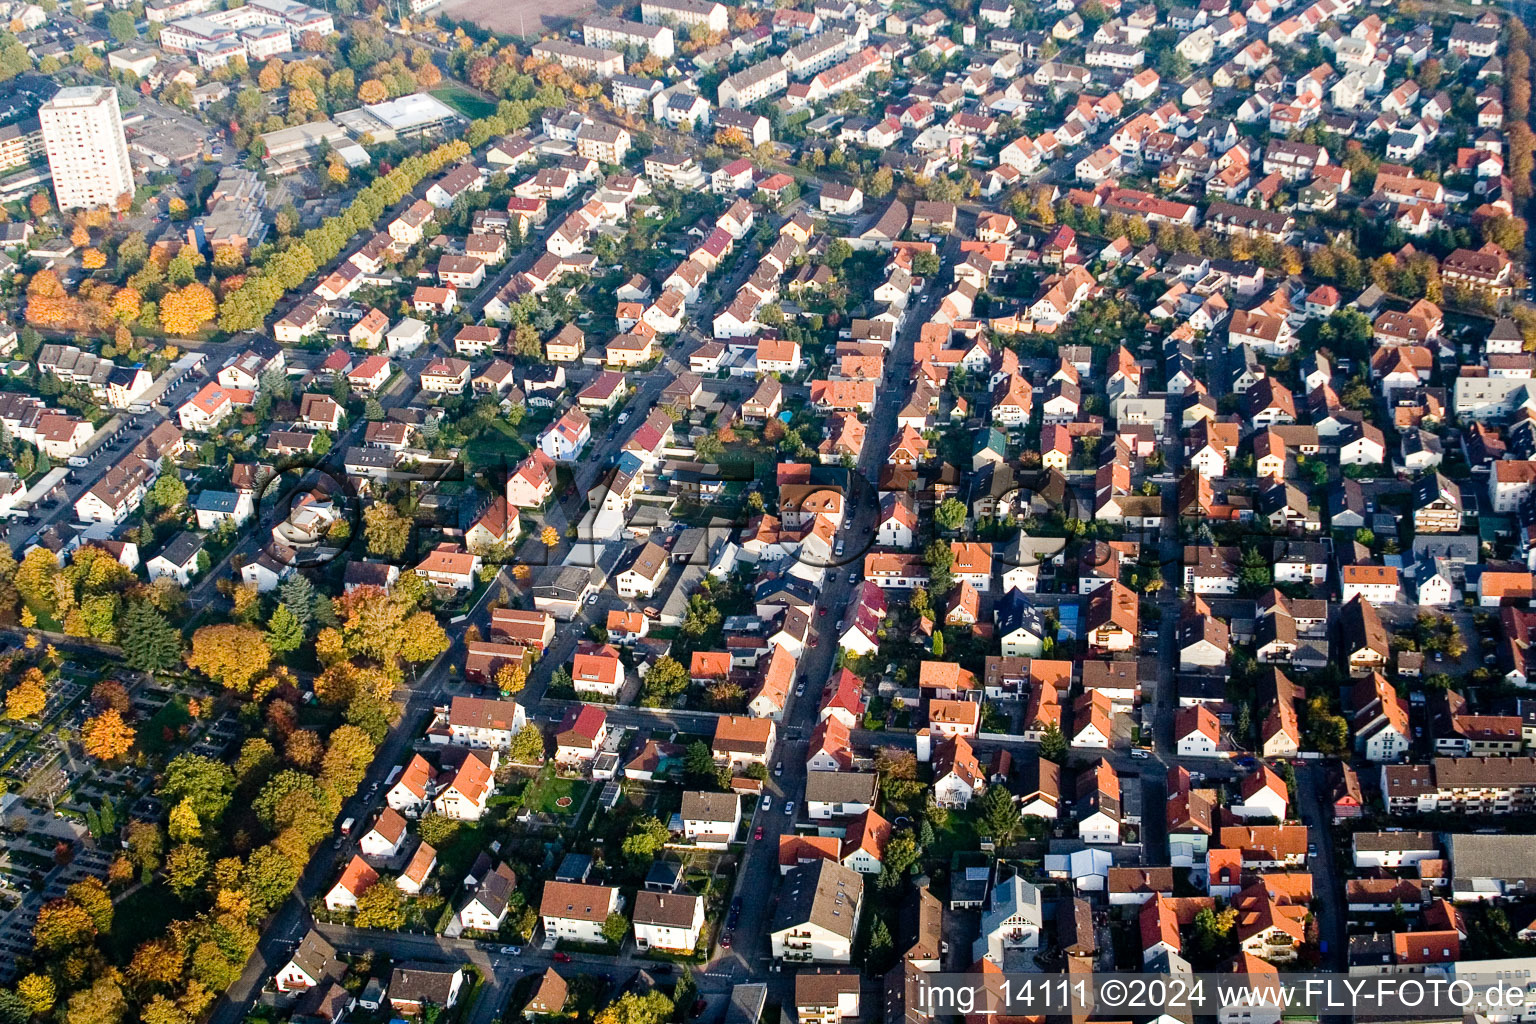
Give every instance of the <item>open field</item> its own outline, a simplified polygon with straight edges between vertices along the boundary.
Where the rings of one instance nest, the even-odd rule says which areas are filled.
[[[431,95],[472,120],[487,116],[495,112],[495,104],[485,99],[481,96],[461,86],[451,85],[432,90]]]
[[[561,31],[579,24],[580,20],[598,8],[594,0],[448,0],[441,9],[444,14],[456,19],[471,21],[494,32],[529,37],[535,37],[553,31]]]

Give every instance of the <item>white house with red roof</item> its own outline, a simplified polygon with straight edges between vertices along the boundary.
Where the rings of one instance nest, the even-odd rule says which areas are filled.
[[[517,467],[509,477],[506,487],[506,501],[518,508],[540,508],[553,493],[554,481],[554,461],[541,449],[535,449]]]
[[[248,406],[254,402],[255,392],[247,389],[233,388],[211,381],[206,384],[177,410],[178,419],[183,430],[197,432],[207,432],[215,427],[236,408]]]
[[[884,593],[878,585],[867,581],[860,586],[856,600],[850,603],[845,614],[839,637],[839,647],[858,656],[871,654],[878,650],[880,626],[888,611]]]
[[[494,775],[494,763],[497,759],[494,752],[484,755],[477,751],[467,752],[457,770],[451,772],[447,781],[433,798],[432,805],[438,814],[456,820],[478,821],[484,813],[495,790]]]
[[[835,717],[846,729],[857,728],[869,704],[863,692],[862,680],[844,667],[828,684],[823,693],[818,715],[819,722]]]
[[[577,408],[570,408],[555,422],[549,425],[539,437],[538,448],[554,462],[573,462],[578,459],[590,440],[591,436],[590,419],[586,413]]]
[[[358,897],[369,888],[378,882],[379,876],[377,871],[363,860],[361,856],[354,855],[341,877],[325,897],[324,902],[327,909],[334,912],[356,909]]]
[[[1219,755],[1221,746],[1220,725],[1214,714],[1205,706],[1196,705],[1180,709],[1175,719],[1175,732],[1176,752],[1180,757],[1193,756],[1215,757]]]
[[[583,705],[568,711],[555,737],[557,763],[569,767],[575,767],[588,764],[595,758],[608,734],[606,714],[601,708],[591,705]]]
[[[1240,818],[1271,818],[1283,822],[1287,818],[1289,798],[1286,783],[1265,764],[1261,763],[1258,769],[1241,780],[1240,787],[1241,803],[1235,803],[1229,808],[1232,814]]]
[[[370,829],[359,839],[359,849],[365,856],[388,859],[399,854],[407,838],[407,820],[398,812],[392,808],[386,807]]]
[[[419,816],[430,804],[433,791],[434,773],[431,766],[420,754],[416,754],[406,766],[400,777],[386,794],[386,802],[389,807],[409,817]]]
[[[365,393],[375,393],[387,383],[393,371],[392,365],[389,359],[382,355],[371,355],[347,372],[347,379],[352,389]]]
[[[571,674],[576,691],[580,694],[594,694],[601,697],[615,698],[623,688],[625,681],[625,670],[617,649],[608,644],[595,644],[583,641],[579,645],[573,660]]]
[[[456,590],[473,589],[476,575],[481,565],[481,557],[454,544],[445,542],[435,546],[415,569],[416,573],[426,578],[438,588]]]
[[[512,506],[505,495],[498,495],[465,534],[465,546],[472,552],[483,554],[490,549],[516,540],[520,532],[520,515],[518,509]]]

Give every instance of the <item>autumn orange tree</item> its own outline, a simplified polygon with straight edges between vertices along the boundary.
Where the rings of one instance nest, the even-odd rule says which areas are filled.
[[[178,335],[192,335],[217,317],[218,306],[213,294],[204,284],[193,282],[178,290],[166,293],[159,304],[159,317],[161,325],[168,333]]]
[[[91,270],[101,269],[106,266],[107,259],[104,251],[90,246],[83,251],[81,257],[81,264],[84,269]]]
[[[38,326],[56,327],[71,321],[75,315],[74,301],[66,292],[56,272],[50,269],[43,269],[34,274],[28,284],[26,316],[28,322]]]
[[[136,732],[123,718],[122,714],[114,708],[109,708],[100,714],[86,721],[81,727],[81,739],[86,753],[99,760],[106,761],[118,760],[129,752],[136,737]]]

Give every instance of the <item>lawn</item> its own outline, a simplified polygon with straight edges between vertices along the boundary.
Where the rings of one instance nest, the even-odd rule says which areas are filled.
[[[495,113],[496,105],[468,90],[458,86],[447,86],[431,91],[431,95],[472,120],[486,117]]]
[[[537,780],[525,800],[525,807],[537,813],[566,816],[573,815],[582,804],[582,800],[590,784],[578,779],[561,778],[551,775]],[[557,804],[563,798],[569,798],[570,804],[563,806]]]
[[[495,420],[485,432],[469,441],[465,447],[464,454],[472,473],[502,465],[510,472],[531,449],[512,426],[503,420]]]

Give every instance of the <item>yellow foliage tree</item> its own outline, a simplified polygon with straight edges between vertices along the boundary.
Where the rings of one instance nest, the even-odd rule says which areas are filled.
[[[541,532],[541,540],[547,547],[552,548],[558,545],[559,541],[559,532],[552,526],[545,526]]]
[[[361,83],[358,88],[357,95],[361,102],[370,104],[384,102],[388,97],[388,91],[383,82],[375,78],[370,78]]]
[[[90,243],[90,234],[86,227],[82,224],[77,223],[72,229],[70,237],[71,244],[77,247],[84,247]]]
[[[94,270],[104,268],[107,261],[105,253],[99,249],[92,247],[85,249],[81,256],[81,262],[83,269]]]
[[[33,973],[25,976],[17,982],[16,992],[27,1005],[35,1016],[44,1016],[53,1009],[57,996],[55,984],[48,975]]]
[[[111,301],[111,310],[114,317],[120,321],[136,320],[140,313],[142,301],[141,293],[136,289],[131,287],[124,287],[115,292]]]
[[[30,668],[19,683],[6,694],[6,710],[8,717],[16,719],[37,717],[45,709],[47,696],[42,673],[37,668]]]
[[[244,267],[244,255],[238,247],[229,245],[222,245],[215,248],[213,266],[216,270],[225,271],[236,271]]]
[[[249,688],[252,680],[265,671],[270,663],[270,651],[260,630],[250,625],[227,623],[201,627],[193,634],[191,650],[185,657],[189,666],[202,672],[229,689],[242,692]]]
[[[216,299],[210,290],[200,283],[194,282],[179,290],[168,293],[162,300],[159,309],[160,325],[169,333],[179,335],[194,334],[217,316],[218,308]]]

